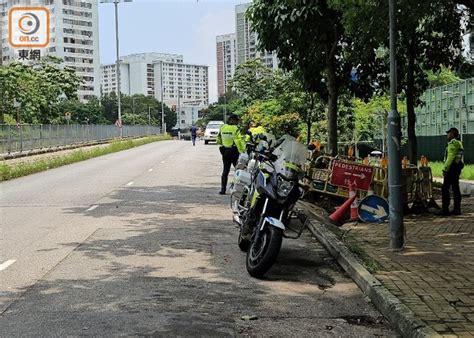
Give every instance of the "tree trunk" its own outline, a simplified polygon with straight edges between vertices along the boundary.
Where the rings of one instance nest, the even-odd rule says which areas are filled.
[[[328,92],[329,96],[328,103],[328,151],[331,156],[336,156],[338,153],[338,125],[337,116],[338,94],[337,78],[336,76],[334,67],[332,65],[327,69],[328,87]]]
[[[307,144],[309,145],[311,141],[311,136],[312,120],[314,108],[315,100],[315,95],[316,94],[312,93],[310,95],[311,98],[310,109],[307,113],[307,121],[306,119],[307,127]]]
[[[416,165],[418,157],[417,150],[417,141],[415,129],[416,122],[415,107],[415,86],[414,82],[415,72],[415,56],[416,50],[415,41],[416,40],[412,39],[411,44],[408,49],[409,53],[408,58],[407,83],[406,93],[407,111],[407,118],[408,148],[408,155],[410,163]]]

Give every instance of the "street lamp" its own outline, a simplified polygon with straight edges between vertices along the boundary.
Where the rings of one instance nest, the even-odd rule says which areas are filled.
[[[163,92],[164,91],[163,84],[163,61],[160,61],[160,83],[161,101],[161,107],[162,121],[161,126],[163,135],[164,134],[166,133],[165,115],[164,111]]]
[[[226,96],[227,92],[224,92],[224,117],[223,115],[224,119],[224,123],[227,123],[226,118],[227,120],[227,100]]]
[[[403,219],[402,194],[401,175],[401,157],[400,153],[401,143],[401,121],[400,116],[397,110],[397,78],[396,55],[396,39],[397,35],[396,26],[396,0],[389,0],[389,16],[390,26],[389,30],[390,40],[390,79],[391,109],[387,118],[388,128],[388,152],[389,164],[388,177],[389,193],[390,215],[389,221],[390,223],[390,248],[393,250],[401,250],[404,248],[405,234]]]
[[[121,106],[121,95],[120,72],[120,58],[119,53],[120,55],[119,48],[119,32],[118,9],[118,4],[121,2],[132,2],[132,0],[100,0],[101,3],[113,3],[115,6],[115,24],[116,46],[116,66],[117,88],[117,95],[118,117],[118,122],[120,130],[120,137],[123,137],[122,121]]]
[[[178,104],[177,108],[178,116],[178,140],[180,139],[181,123],[181,113],[180,102],[181,94],[181,90],[178,86]]]

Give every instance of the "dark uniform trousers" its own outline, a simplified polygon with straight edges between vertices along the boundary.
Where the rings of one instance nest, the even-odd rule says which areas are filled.
[[[453,191],[454,208],[454,212],[460,212],[461,200],[461,195],[459,183],[459,180],[462,169],[462,165],[458,163],[453,162],[450,167],[449,171],[445,172],[444,177],[442,188],[442,211],[449,211],[450,199],[450,192],[451,186]]]
[[[221,191],[225,192],[226,190],[228,178],[229,173],[232,165],[235,167],[237,164],[239,156],[239,152],[236,146],[228,147],[221,146],[220,151],[222,155],[223,165],[223,171],[221,179]]]

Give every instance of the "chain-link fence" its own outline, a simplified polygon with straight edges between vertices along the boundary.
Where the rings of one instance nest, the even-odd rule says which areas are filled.
[[[105,125],[22,125],[18,126],[12,125],[0,125],[0,154],[26,151],[36,149],[46,148],[71,145],[94,141],[100,141],[109,140],[120,137],[120,129],[115,126]],[[160,134],[160,128],[151,126],[123,126],[122,131],[123,137],[135,137]]]

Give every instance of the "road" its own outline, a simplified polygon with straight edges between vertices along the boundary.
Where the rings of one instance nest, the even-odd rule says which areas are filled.
[[[195,147],[184,141],[164,141],[51,170],[0,184],[0,336],[132,335],[231,336],[263,335],[294,336],[320,335],[351,336],[395,335],[360,291],[319,244],[307,234],[301,240],[285,241],[277,263],[263,280],[252,279],[245,271],[245,256],[236,245],[237,232],[231,221],[227,196],[218,195],[221,166],[217,146],[200,144]]]

